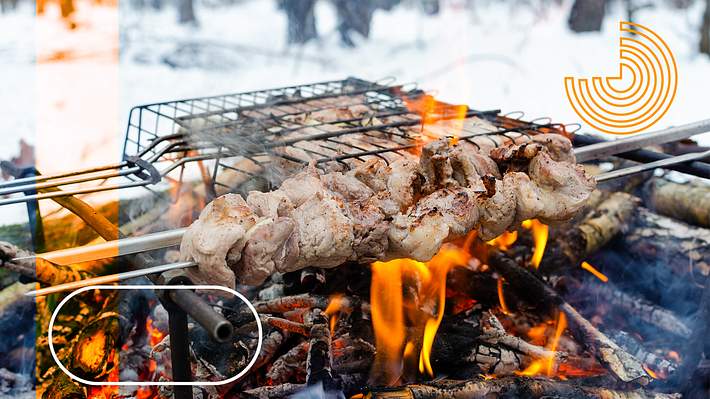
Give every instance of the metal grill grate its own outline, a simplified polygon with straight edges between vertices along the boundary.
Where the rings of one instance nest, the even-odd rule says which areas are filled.
[[[185,167],[189,164],[204,161],[202,174],[210,195],[237,190],[239,185],[254,178],[265,179],[267,183],[277,183],[286,170],[314,160],[323,169],[343,170],[374,157],[390,162],[419,146],[423,138],[422,117],[407,106],[427,95],[413,85],[393,85],[391,81],[371,82],[355,78],[342,80],[234,94],[149,104],[133,108],[130,113],[124,144],[123,161],[119,164],[57,175],[14,180],[0,186],[0,195],[22,194],[1,200],[1,204],[140,186],[148,187],[161,181],[169,175],[174,181],[182,182]],[[459,134],[462,141],[477,136],[499,136],[511,138],[542,132],[564,133],[564,126],[552,124],[549,120],[526,122],[519,120],[523,115],[501,116],[497,110],[483,112],[467,109]],[[437,102],[436,112],[427,117],[435,121],[455,118],[451,105]],[[41,193],[46,188],[60,188],[65,191]],[[36,189],[39,194],[27,194],[28,189]]]

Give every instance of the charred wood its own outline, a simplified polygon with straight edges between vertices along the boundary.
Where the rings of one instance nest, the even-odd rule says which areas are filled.
[[[659,356],[643,345],[644,344],[625,331],[618,331],[609,336],[620,346],[633,355],[655,372],[664,377],[670,376],[676,369],[678,365],[674,362],[668,360]]]
[[[651,261],[663,261],[676,275],[685,276],[693,274],[707,276],[710,272],[710,229],[691,226],[673,219],[656,214],[644,208],[639,208],[633,226],[622,237],[625,249],[639,257]]]
[[[578,385],[572,382],[564,382],[538,378],[509,377],[505,378],[482,380],[473,380],[461,382],[443,380],[426,384],[414,384],[399,388],[386,388],[369,391],[369,398],[376,399],[459,399],[495,397],[546,398],[556,397],[561,398],[600,399],[651,399],[680,398],[680,395],[658,393],[642,389],[624,391],[604,388]]]
[[[587,281],[579,287],[583,291],[597,299],[601,299],[606,303],[618,308],[628,315],[643,321],[664,331],[687,339],[691,335],[691,330],[686,323],[671,311],[662,307],[656,305],[646,300],[627,293],[622,291],[610,283],[600,284],[591,281]]]
[[[326,390],[330,390],[335,389],[332,373],[331,335],[328,323],[328,318],[320,309],[316,308],[309,313],[306,322],[311,325],[309,336],[310,337],[306,362],[306,379],[307,385],[314,385],[321,382]]]
[[[287,352],[275,360],[269,370],[267,371],[266,376],[273,385],[281,384],[293,379],[298,380],[305,381],[305,375],[303,375],[305,369],[306,361],[308,354],[308,342],[304,341],[297,345]]]
[[[490,258],[490,265],[497,271],[505,277],[508,282],[518,290],[527,293],[527,298],[535,303],[550,305],[555,305],[569,318],[569,328],[579,343],[583,345],[593,353],[604,367],[608,369],[616,378],[623,382],[636,382],[643,385],[647,384],[650,380],[641,363],[634,357],[625,351],[601,332],[580,314],[553,289],[528,270],[518,265],[515,261],[499,251],[494,251]]]

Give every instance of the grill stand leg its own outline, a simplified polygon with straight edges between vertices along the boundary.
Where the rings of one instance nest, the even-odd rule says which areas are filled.
[[[189,347],[188,328],[188,321],[187,314],[175,304],[171,303],[165,308],[168,312],[172,370],[173,381],[192,381],[191,366]],[[193,399],[192,386],[173,386],[174,399]]]

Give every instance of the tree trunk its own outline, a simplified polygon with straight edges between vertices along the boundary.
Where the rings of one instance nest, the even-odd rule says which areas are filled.
[[[193,4],[193,0],[178,0],[178,22],[181,24],[197,24],[197,20],[195,14]]]
[[[605,14],[605,0],[575,0],[570,13],[568,24],[571,30],[578,33],[583,32],[600,31]]]
[[[710,0],[706,0],[706,5],[701,28],[700,33],[701,38],[700,41],[700,52],[705,54],[710,55]]]
[[[315,0],[287,0],[281,1],[280,6],[286,13],[288,21],[288,43],[295,44],[303,44],[318,37],[314,12]]]

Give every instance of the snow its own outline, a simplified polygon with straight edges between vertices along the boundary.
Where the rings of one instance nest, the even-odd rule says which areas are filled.
[[[284,86],[355,76],[373,80],[394,77],[400,82],[414,82],[446,101],[467,104],[477,109],[500,109],[504,112],[524,110],[528,119],[547,115],[557,122],[580,122],[566,100],[562,78],[571,75],[579,77],[617,73],[618,22],[624,13],[613,5],[600,33],[572,34],[565,25],[571,1],[551,4],[544,9],[515,2],[477,2],[474,9],[463,7],[464,1],[447,0],[440,16],[427,17],[414,7],[399,6],[390,11],[376,11],[369,40],[359,40],[356,49],[341,47],[337,33],[335,11],[329,2],[320,0],[315,11],[321,40],[301,47],[286,46],[286,19],[273,0],[240,1],[229,7],[203,1],[195,5],[200,27],[178,26],[174,9],[135,11],[126,0],[119,3],[120,10],[79,0],[75,30],[69,31],[58,18],[55,4],[49,5],[47,15],[35,18],[32,8],[26,6],[14,13],[0,15],[0,62],[3,88],[0,92],[0,119],[3,123],[0,159],[14,156],[20,136],[37,145],[38,167],[46,173],[116,162],[119,158],[129,108],[138,104]],[[664,38],[674,52],[679,68],[679,85],[675,103],[654,130],[710,117],[707,98],[710,88],[710,58],[696,53],[702,2],[686,10],[671,9],[661,2],[653,8],[639,11],[636,22],[650,26]],[[25,213],[16,210],[17,217],[0,208],[0,221],[20,221]],[[179,52],[178,44],[199,43],[201,52]],[[174,68],[163,61],[181,64],[190,63],[198,67]],[[700,141],[710,145],[710,134],[705,134]]]

